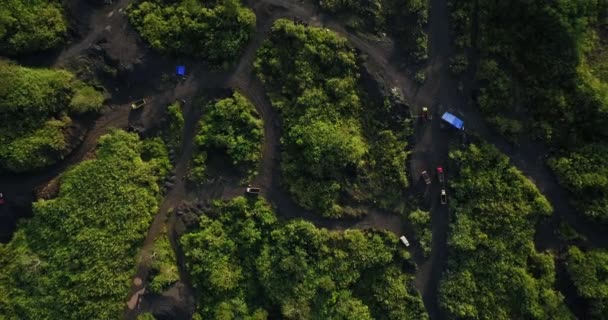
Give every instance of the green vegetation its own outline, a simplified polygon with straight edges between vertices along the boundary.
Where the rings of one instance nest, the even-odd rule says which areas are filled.
[[[589,305],[589,313],[596,319],[603,319],[608,313],[608,251],[604,250],[591,250],[585,253],[576,247],[570,247],[568,251],[568,255],[566,267],[579,295],[588,301]]]
[[[197,150],[194,154],[190,172],[190,179],[196,182],[201,182],[204,177],[208,153],[215,154],[225,154],[230,162],[242,173],[246,174],[246,179],[250,179],[257,173],[256,169],[261,157],[263,134],[263,122],[259,117],[254,105],[238,92],[234,92],[234,96],[210,102],[206,105],[203,116],[199,122],[195,142]]]
[[[566,157],[553,158],[549,160],[549,164],[558,175],[560,181],[574,196],[576,205],[582,209],[584,214],[589,218],[606,223],[608,223],[608,144],[589,144],[570,154]]]
[[[430,212],[418,209],[411,212],[408,217],[414,228],[415,234],[416,232],[416,237],[423,251],[424,256],[428,257],[431,251],[432,240],[431,219]]]
[[[308,209],[312,209],[327,217],[339,217],[345,215],[357,215],[361,212],[345,206],[338,200],[346,198],[358,203],[373,203],[384,208],[394,208],[408,184],[405,165],[407,140],[410,127],[408,121],[398,117],[395,102],[387,100],[383,103],[369,103],[363,113],[364,93],[358,86],[359,75],[355,53],[349,48],[345,39],[325,29],[304,27],[285,20],[278,20],[273,27],[268,39],[259,51],[255,64],[255,68],[268,90],[273,106],[279,110],[283,119],[284,133],[281,142],[284,149],[282,156],[282,169],[284,181],[289,191],[300,205]]]
[[[571,319],[572,315],[566,307],[561,294],[554,289],[555,267],[552,254],[536,252],[533,240],[536,224],[541,216],[551,215],[552,207],[531,182],[526,179],[518,170],[510,165],[507,158],[491,145],[483,144],[479,146],[471,145],[466,149],[451,152],[450,157],[458,166],[450,185],[452,192],[451,207],[455,210],[448,241],[450,252],[447,269],[440,284],[440,304],[448,313],[450,318],[465,319]]]
[[[152,47],[158,50],[175,54],[185,54],[204,58],[214,65],[226,67],[234,62],[246,45],[256,25],[256,18],[254,13],[249,9],[243,7],[240,0],[185,0],[181,1],[161,0],[148,0],[130,6],[128,12],[131,22],[145,40],[149,42]]]
[[[138,315],[137,320],[156,320],[152,313],[147,312]]]
[[[59,195],[54,199],[36,201],[33,206],[34,216],[20,224],[11,242],[5,245],[0,244],[0,313],[4,319],[115,319],[121,317],[136,263],[134,258],[146,233],[153,214],[158,210],[159,192],[157,172],[163,171],[156,166],[169,161],[165,159],[144,161],[140,155],[145,146],[136,135],[117,130],[101,137],[95,159],[86,160],[70,169],[62,175]],[[160,150],[156,145],[157,154],[167,157],[166,149]]]
[[[248,201],[243,196],[228,202],[217,202],[201,218],[199,228],[182,236],[181,241],[186,259],[186,264],[195,287],[199,292],[198,319],[428,319],[419,294],[413,290],[411,284],[413,267],[408,254],[395,236],[387,232],[351,230],[336,232],[316,228],[311,223],[299,220],[286,223],[279,222],[267,203],[262,199]]]
[[[184,130],[184,123],[185,123],[182,106],[180,102],[176,102],[168,106],[167,111],[168,119],[167,138],[169,146],[175,149],[180,149],[182,142],[182,138]]]
[[[52,164],[69,152],[69,141],[66,141],[65,131],[70,125],[72,121],[68,114],[96,111],[100,108],[104,99],[103,94],[75,79],[72,74],[64,70],[32,69],[18,66],[9,62],[0,60],[0,144],[0,171],[7,170],[15,172],[21,172],[43,167]]]
[[[410,55],[417,62],[425,61],[428,57],[428,50],[427,46],[428,40],[427,35],[424,29],[428,20],[428,1],[416,0],[375,0],[371,1],[355,0],[319,0],[319,5],[322,10],[335,14],[350,28],[358,31],[380,33],[386,32],[395,38],[399,47],[412,48]]]
[[[602,222],[608,222],[608,205],[606,193],[606,175],[598,166],[605,166],[600,157],[594,154],[595,150],[605,150],[608,136],[608,73],[608,0],[541,1],[533,2],[519,0],[506,3],[491,1],[451,1],[453,25],[457,28],[456,45],[460,47],[460,53],[454,59],[462,57],[466,48],[472,46],[471,37],[474,32],[478,35],[477,44],[481,59],[477,74],[478,82],[481,87],[478,97],[479,106],[491,124],[510,141],[515,142],[526,134],[547,142],[559,152],[551,164],[563,185],[570,190],[577,206],[585,215]],[[478,15],[478,31],[473,30],[472,17]]]
[[[477,45],[481,55],[480,69],[477,75],[482,88],[479,95],[480,107],[488,117],[499,123],[516,121],[524,123],[501,125],[508,135],[516,135],[524,130],[515,130],[523,125],[539,138],[561,146],[574,146],[583,141],[596,141],[608,136],[608,132],[603,125],[608,118],[608,83],[602,81],[602,63],[594,73],[595,66],[589,63],[590,52],[595,59],[602,56],[603,49],[596,29],[605,22],[608,4],[605,0],[545,1],[531,3],[521,0],[503,3],[485,1],[452,1],[454,25],[460,26],[456,43],[462,50],[471,45],[472,23],[471,18],[477,14],[479,24]]]
[[[67,30],[67,23],[63,13],[63,9],[59,0],[4,0],[0,5],[0,54],[7,55],[14,55],[30,53],[35,51],[49,49],[55,47],[62,42]]]
[[[153,246],[151,255],[148,257],[150,265],[150,277],[151,279],[147,288],[153,293],[159,294],[168,289],[174,284],[179,281],[179,275],[176,263],[176,257],[167,235],[165,231],[156,238]]]

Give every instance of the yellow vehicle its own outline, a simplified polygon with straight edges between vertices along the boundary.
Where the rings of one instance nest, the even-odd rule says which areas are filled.
[[[131,108],[134,110],[138,109],[142,107],[146,104],[146,100],[144,99],[139,99],[131,104]]]

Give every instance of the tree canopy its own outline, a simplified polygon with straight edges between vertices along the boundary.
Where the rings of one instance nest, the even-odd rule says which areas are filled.
[[[339,202],[340,198],[346,195],[357,202],[371,202],[377,200],[386,208],[396,201],[408,184],[405,167],[407,136],[409,125],[404,119],[393,121],[395,104],[390,101],[372,103],[370,98],[365,105],[361,102],[367,93],[359,87],[359,72],[357,57],[344,38],[326,29],[305,27],[286,20],[277,20],[267,40],[258,52],[255,67],[259,76],[267,87],[273,106],[279,110],[283,120],[284,132],[281,142],[284,148],[281,167],[286,186],[297,202],[305,208],[316,210],[324,216],[337,217],[352,213]]]
[[[199,297],[197,311],[199,319],[271,319],[275,318],[296,319],[424,319],[428,318],[420,297],[411,284],[413,267],[408,253],[395,236],[387,232],[352,230],[334,232],[317,228],[309,222],[299,220],[286,223],[280,222],[262,197],[256,200],[239,197],[229,201],[217,201],[201,216],[198,228],[182,236],[181,242],[186,258],[186,263]]]
[[[606,150],[608,111],[608,62],[608,0],[538,1],[533,2],[521,0],[505,2],[487,1],[451,1],[453,25],[457,26],[457,43],[462,52],[473,44],[472,35],[477,35],[476,46],[480,53],[480,63],[477,73],[477,79],[480,87],[477,99],[481,110],[498,131],[515,143],[521,136],[539,138],[550,144],[556,155],[550,162],[561,183],[572,192],[574,201],[584,214],[599,221],[607,221],[605,175],[598,167],[603,164],[593,152]],[[478,18],[478,29],[474,31],[473,16]]]
[[[549,164],[557,174],[560,181],[572,194],[575,203],[588,218],[608,224],[608,144],[589,144],[566,156],[550,159]]]
[[[451,318],[464,319],[571,319],[572,315],[566,307],[561,294],[554,289],[555,267],[552,254],[536,252],[533,240],[536,224],[541,217],[552,213],[552,208],[536,187],[515,168],[510,165],[508,159],[492,146],[485,144],[478,145],[472,144],[463,150],[451,151],[450,156],[454,169],[454,178],[450,180],[451,204],[454,213],[448,237],[449,252],[447,269],[444,273],[440,286],[439,302]]]
[[[256,169],[261,158],[262,143],[264,134],[263,122],[259,116],[254,105],[238,92],[234,92],[233,96],[208,102],[204,108],[204,113],[198,124],[198,129],[195,140],[197,150],[193,156],[193,160],[191,164],[191,178],[196,181],[200,181],[204,177],[205,166],[209,153],[214,154],[218,151],[226,156],[233,166],[250,179],[257,173]]]
[[[55,47],[62,42],[67,30],[67,23],[60,0],[4,0],[0,5],[0,54],[9,55],[14,55],[30,53],[35,51],[49,49]]]
[[[7,170],[17,172],[27,171],[52,164],[69,152],[69,146],[64,133],[72,121],[70,115],[99,110],[104,100],[103,94],[78,80],[69,72],[64,70],[36,69],[22,67],[7,61],[0,60],[0,145],[0,171]]]
[[[0,244],[0,313],[4,319],[113,319],[121,317],[136,262],[134,258],[146,234],[152,217],[158,211],[159,197],[158,181],[168,172],[167,150],[158,139],[142,143],[136,135],[117,130],[101,137],[95,159],[83,161],[67,171],[60,177],[60,189],[57,197],[50,200],[39,200],[33,204],[34,216],[20,224],[9,244]]]
[[[589,305],[589,314],[598,319],[604,318],[608,312],[608,251],[605,250],[595,249],[585,252],[576,247],[569,247],[566,267],[569,274],[579,295],[588,301]]]
[[[130,6],[128,12],[130,20],[140,34],[154,49],[175,54],[185,54],[205,58],[213,65],[220,66],[227,66],[233,63],[247,44],[256,24],[256,17],[252,10],[243,7],[240,0],[188,0],[182,1],[160,0],[148,0]]]

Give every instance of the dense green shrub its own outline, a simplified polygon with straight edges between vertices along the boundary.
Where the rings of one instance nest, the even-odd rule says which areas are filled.
[[[554,289],[555,267],[552,254],[536,252],[533,240],[536,224],[541,217],[552,213],[552,208],[536,187],[515,168],[510,165],[507,157],[503,155],[492,145],[470,145],[467,149],[450,152],[450,157],[455,165],[454,179],[450,180],[451,206],[454,210],[454,217],[451,223],[448,240],[449,250],[448,265],[440,285],[439,302],[452,319],[569,319],[573,317],[566,307],[561,294]]]
[[[378,104],[369,102],[364,113],[361,100],[365,93],[358,86],[359,75],[355,53],[349,48],[345,39],[326,29],[305,27],[286,20],[277,20],[268,39],[259,51],[255,64],[258,74],[268,89],[273,106],[279,110],[283,119],[284,133],[281,142],[284,148],[281,165],[285,184],[298,203],[306,208],[315,210],[324,216],[337,217],[357,211],[346,208],[337,200],[345,194],[357,202],[370,202],[378,200],[383,207],[387,207],[399,198],[407,184],[405,165],[405,141],[408,123],[404,121],[393,121],[395,103]]]
[[[191,175],[194,181],[200,181],[204,177],[205,165],[208,153],[214,153],[218,151],[226,155],[228,159],[241,173],[245,173],[248,180],[257,173],[256,169],[261,157],[263,134],[263,122],[259,117],[254,105],[237,91],[231,97],[209,102],[204,109],[204,114],[199,123],[195,142],[197,151],[193,157]]]
[[[431,217],[430,212],[418,209],[409,213],[408,217],[413,227],[417,237],[416,237],[423,251],[424,256],[428,257],[431,251],[432,239],[431,221]]]
[[[596,249],[585,252],[576,247],[570,247],[568,251],[568,255],[566,267],[579,295],[588,301],[590,314],[596,319],[603,319],[608,313],[608,251]]]
[[[168,106],[167,110],[168,120],[168,126],[167,130],[168,136],[168,143],[170,147],[178,149],[181,147],[182,141],[182,137],[184,133],[184,125],[185,121],[183,113],[183,108],[180,102],[176,102]]]
[[[216,202],[201,218],[199,228],[182,236],[181,241],[186,259],[186,263],[199,297],[197,312],[200,319],[222,318],[261,319],[428,319],[419,294],[412,289],[413,276],[404,270],[412,267],[409,255],[394,235],[385,232],[352,230],[334,232],[317,228],[309,222],[299,220],[281,224],[264,199],[250,200],[240,197],[227,202]]]
[[[165,162],[142,161],[140,155],[143,145],[135,134],[130,134],[123,131],[115,131],[101,137],[95,159],[85,161],[73,167],[61,176],[59,195],[54,199],[36,201],[33,206],[34,216],[20,224],[9,244],[0,244],[0,314],[7,319],[115,319],[121,317],[136,263],[134,258],[145,236],[152,217],[158,210],[159,196],[155,164]]]
[[[557,173],[560,183],[565,186],[572,193],[575,204],[579,207],[586,216],[601,222],[608,223],[608,146],[605,144],[589,144],[566,156],[550,159],[549,163],[552,169]]]
[[[7,170],[21,172],[43,167],[54,163],[68,152],[69,145],[65,138],[65,130],[69,127],[71,120],[68,114],[96,111],[100,108],[104,99],[103,94],[75,79],[71,73],[63,70],[35,69],[22,67],[0,59],[0,146],[0,171]]]
[[[130,20],[141,35],[154,48],[164,52],[202,57],[206,59],[212,64],[220,66],[226,66],[233,63],[246,45],[256,25],[256,18],[254,13],[249,9],[243,7],[240,0],[201,0],[171,1],[159,0],[141,1],[128,9]]]
[[[165,230],[155,240],[150,257],[148,257],[150,265],[150,274],[151,279],[147,288],[153,293],[159,294],[168,289],[180,279],[176,262],[176,257]]]
[[[61,1],[55,0],[4,0],[0,5],[0,54],[9,55],[15,55],[53,48],[62,42],[67,30],[67,22],[64,16]]]
[[[478,100],[481,110],[495,128],[511,141],[516,141],[522,132],[547,142],[561,154],[569,154],[585,165],[598,162],[597,158],[582,149],[606,149],[597,144],[604,144],[608,134],[608,81],[606,76],[608,44],[606,14],[608,10],[608,0],[534,1],[519,0],[506,2],[465,0],[461,1],[451,1],[453,25],[457,28],[457,37],[468,41],[458,41],[461,53],[472,44],[470,40],[471,35],[476,34],[480,60],[477,76],[480,88]],[[560,176],[560,181],[578,197],[576,201],[587,216],[606,220],[606,190],[597,179],[592,182],[579,182],[574,173],[587,174],[587,169],[579,170],[568,164],[570,156],[564,156],[559,161],[554,159],[552,166]],[[477,30],[473,30],[472,18],[478,17]]]

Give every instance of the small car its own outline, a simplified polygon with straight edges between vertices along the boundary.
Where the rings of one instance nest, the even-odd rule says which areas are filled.
[[[131,104],[131,108],[134,110],[138,109],[142,107],[146,104],[146,100],[144,99],[139,99]]]
[[[3,205],[5,202],[3,193],[0,193],[0,205]]]
[[[401,236],[400,239],[403,244],[407,247],[409,247],[409,242],[405,236]]]
[[[431,180],[426,170],[424,172],[423,170],[421,174],[424,180],[427,185],[431,184]]]
[[[437,174],[439,182],[442,183],[444,182],[444,171],[442,167],[437,167]]]
[[[440,198],[441,204],[447,204],[447,195],[445,189],[442,189],[441,192]]]
[[[260,194],[261,190],[260,188],[256,187],[247,187],[246,190],[247,193],[250,194]]]

